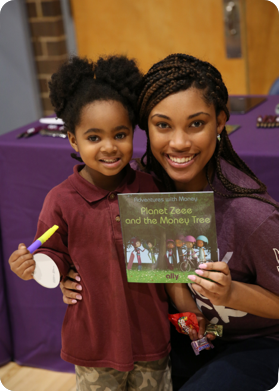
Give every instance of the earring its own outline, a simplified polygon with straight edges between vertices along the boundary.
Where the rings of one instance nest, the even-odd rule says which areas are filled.
[[[221,139],[221,137],[218,133],[217,138],[219,142]]]

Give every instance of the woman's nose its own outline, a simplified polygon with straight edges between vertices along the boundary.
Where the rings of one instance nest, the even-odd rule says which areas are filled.
[[[188,134],[182,129],[177,129],[173,131],[171,135],[170,144],[169,142],[170,147],[176,150],[186,150],[190,148],[191,146],[191,141]]]

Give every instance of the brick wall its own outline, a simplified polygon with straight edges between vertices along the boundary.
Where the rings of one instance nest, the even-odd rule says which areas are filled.
[[[30,28],[30,33],[33,47],[34,59],[36,64],[38,83],[39,83],[40,93],[44,115],[48,115],[54,112],[49,99],[48,80],[49,82],[51,76],[68,57],[65,32],[64,27],[60,0],[25,0]]]

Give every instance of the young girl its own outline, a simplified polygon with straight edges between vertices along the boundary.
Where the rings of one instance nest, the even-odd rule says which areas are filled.
[[[136,123],[135,107],[137,99],[136,88],[142,77],[133,60],[114,56],[106,59],[101,58],[95,63],[75,57],[54,74],[50,83],[50,96],[57,115],[64,120],[70,143],[85,164],[74,167],[74,174],[48,193],[39,217],[36,239],[55,223],[60,228],[38,251],[51,257],[57,265],[62,277],[66,275],[73,264],[79,272],[83,283],[84,299],[80,306],[68,307],[62,329],[62,358],[76,365],[77,389],[82,391],[100,387],[112,390],[140,389],[150,383],[148,390],[171,390],[169,359],[170,343],[167,298],[163,284],[127,284],[117,193],[154,192],[159,191],[150,175],[131,170],[129,164],[132,154],[133,131]],[[34,259],[22,243],[9,259],[12,270],[23,279],[31,279],[34,268]]]
[[[227,107],[228,93],[221,76],[217,69],[208,63],[184,54],[176,54],[169,56],[152,67],[144,77],[139,102],[139,126],[146,131],[148,140],[146,153],[143,161],[148,171],[153,171],[166,187],[166,191],[214,191],[218,245],[221,262],[200,264],[197,270],[198,276],[191,276],[193,283],[189,288],[199,307],[211,323],[222,324],[224,329],[224,337],[214,340],[215,348],[198,356],[194,357],[186,337],[171,328],[173,390],[194,391],[201,390],[214,391],[218,390],[265,391],[274,387],[278,380],[279,354],[279,288],[278,267],[275,252],[278,247],[279,220],[278,205],[266,192],[266,188],[234,151],[226,132],[225,125],[230,116]],[[167,284],[168,292],[178,306],[187,300],[179,284]],[[75,288],[76,282],[68,281],[63,288],[65,303],[77,294],[66,289]],[[71,273],[75,279],[78,273]]]

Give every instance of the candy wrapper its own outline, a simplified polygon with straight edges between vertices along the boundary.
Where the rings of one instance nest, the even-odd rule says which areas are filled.
[[[206,328],[204,336],[205,335],[208,333],[216,335],[214,336],[222,337],[223,333],[223,327],[222,325],[208,324]]]
[[[207,348],[214,348],[214,346],[206,337],[202,337],[204,338],[194,341],[192,341],[191,345],[196,355],[199,355],[201,351]]]
[[[178,332],[189,335],[190,328],[191,329],[195,329],[198,333],[199,329],[198,322],[195,314],[190,312],[186,312],[184,313],[170,314],[169,313],[168,318],[170,321],[175,327]]]

